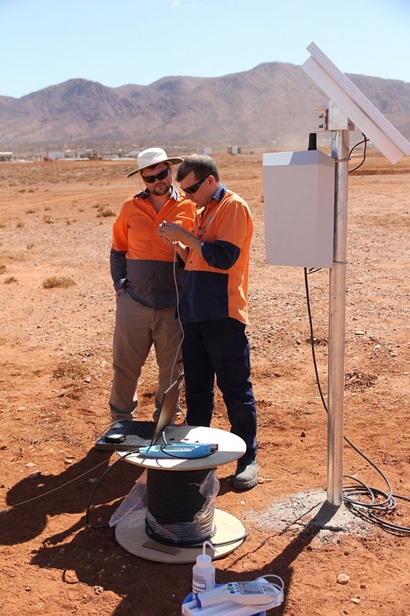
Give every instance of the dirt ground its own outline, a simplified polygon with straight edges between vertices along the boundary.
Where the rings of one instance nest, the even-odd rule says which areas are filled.
[[[138,179],[125,179],[135,162],[71,162],[0,163],[0,207],[1,397],[0,401],[1,521],[0,607],[3,615],[42,614],[177,616],[190,589],[192,564],[172,565],[145,560],[126,552],[116,541],[113,529],[93,530],[86,527],[85,516],[94,486],[118,455],[94,450],[93,442],[109,425],[108,402],[111,378],[111,345],[116,303],[109,273],[110,230],[124,198],[139,189]],[[238,517],[249,534],[244,544],[215,563],[217,582],[248,580],[274,572],[285,582],[285,602],[268,613],[290,616],[410,616],[409,534],[393,532],[355,515],[345,526],[322,528],[310,514],[313,498],[325,500],[327,484],[327,417],[319,396],[313,367],[303,268],[267,266],[264,250],[262,167],[260,154],[232,157],[216,154],[223,180],[249,202],[255,221],[250,283],[250,324],[248,331],[252,349],[253,383],[258,408],[260,481],[251,492],[233,492],[231,481],[235,462],[218,468],[220,488],[215,507]],[[410,528],[409,365],[409,260],[410,160],[406,158],[393,167],[382,156],[372,156],[349,180],[346,342],[345,435],[373,462],[375,468],[346,443],[344,450],[344,472],[376,490],[389,491],[381,470],[397,497],[397,507],[379,516],[392,525]],[[318,371],[325,396],[327,391],[328,305],[329,270],[321,270],[308,276]],[[115,466],[95,497],[92,524],[103,525],[127,495],[141,471],[123,461]],[[153,410],[156,373],[155,359],[151,356],[141,379],[139,418],[149,419]],[[224,405],[219,397],[212,426],[228,430]]]

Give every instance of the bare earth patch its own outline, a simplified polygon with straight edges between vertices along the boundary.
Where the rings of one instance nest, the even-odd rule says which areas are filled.
[[[111,378],[111,345],[115,307],[108,262],[113,218],[126,197],[139,189],[138,180],[124,178],[133,166],[126,162],[1,163],[0,165],[0,218],[1,394],[0,402],[1,516],[0,605],[2,614],[178,616],[183,598],[190,592],[192,565],[169,565],[142,560],[126,552],[116,543],[113,529],[92,531],[85,527],[85,512],[97,480],[118,457],[93,449],[93,442],[109,423],[108,402]],[[235,463],[217,469],[221,487],[215,506],[241,519],[249,534],[242,546],[215,564],[218,582],[252,579],[273,572],[285,581],[286,603],[271,612],[288,616],[410,616],[409,537],[389,532],[354,515],[331,527],[315,523],[325,512],[327,418],[315,383],[302,268],[271,267],[265,263],[261,156],[216,156],[223,180],[249,202],[256,223],[251,265],[249,338],[252,346],[253,381],[258,410],[261,477],[255,490],[235,494],[230,483]],[[345,423],[345,435],[382,470],[397,495],[410,498],[409,397],[409,260],[410,160],[405,160],[392,167],[380,156],[372,156],[349,180]],[[327,391],[328,307],[328,270],[309,275],[316,353],[322,388]],[[94,525],[105,523],[131,489],[141,471],[126,462],[116,465],[96,497],[97,508],[92,512]],[[381,490],[387,489],[382,477],[361,455],[345,444],[345,473]],[[152,355],[141,378],[139,417],[148,420],[153,412],[156,366]],[[396,508],[384,516],[391,524],[410,527],[410,504],[399,497]],[[227,430],[226,412],[219,395],[213,425]]]

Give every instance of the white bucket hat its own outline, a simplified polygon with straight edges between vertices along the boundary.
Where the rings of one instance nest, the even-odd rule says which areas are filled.
[[[166,153],[163,149],[159,148],[150,148],[140,152],[137,157],[138,168],[131,172],[127,174],[127,178],[131,176],[138,173],[145,168],[158,164],[162,162],[168,162],[172,164],[177,164],[183,162],[183,158],[176,157],[172,158],[168,158]]]

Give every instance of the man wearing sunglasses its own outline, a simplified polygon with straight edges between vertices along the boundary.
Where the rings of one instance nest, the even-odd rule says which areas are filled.
[[[182,372],[182,362],[180,346],[182,331],[176,315],[177,298],[181,290],[183,272],[180,267],[175,267],[176,258],[174,246],[164,243],[158,235],[158,228],[165,220],[190,230],[196,213],[195,204],[190,200],[181,196],[172,182],[172,164],[182,163],[182,158],[169,158],[162,148],[150,148],[138,153],[137,168],[126,177],[138,174],[143,185],[141,191],[125,200],[113,227],[113,241],[110,256],[111,273],[117,298],[116,319],[113,343],[113,363],[114,373],[109,404],[113,421],[132,419],[138,403],[136,390],[141,371],[152,345],[154,345],[159,374],[154,403],[158,410],[164,392]]]
[[[192,232],[169,222],[159,228],[159,234],[169,242],[178,242],[178,254],[186,264],[180,308],[180,313],[184,329],[182,348],[184,366],[188,424],[210,426],[214,405],[214,376],[223,395],[232,431],[245,441],[247,448],[245,454],[238,462],[234,480],[234,488],[240,490],[250,489],[256,485],[259,471],[256,459],[257,443],[256,433],[257,425],[255,402],[250,377],[250,358],[249,345],[245,330],[248,319],[247,301],[250,248],[253,232],[253,224],[249,208],[245,201],[220,183],[218,170],[214,160],[208,156],[193,155],[186,158],[178,169],[177,177],[181,190],[196,203],[198,213]]]

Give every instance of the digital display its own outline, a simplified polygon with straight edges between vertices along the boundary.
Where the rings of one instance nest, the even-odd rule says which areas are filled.
[[[240,592],[245,595],[250,595],[263,594],[263,590],[259,582],[255,581],[251,581],[253,582],[240,582],[238,583],[239,589]]]

